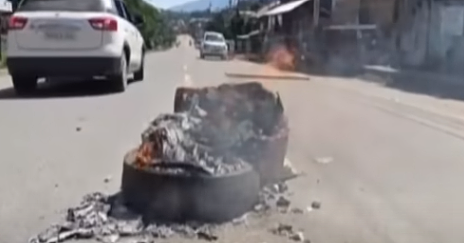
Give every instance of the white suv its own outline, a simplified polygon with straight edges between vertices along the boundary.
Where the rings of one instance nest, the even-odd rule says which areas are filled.
[[[63,77],[74,77],[83,78],[106,77],[114,91],[121,92],[125,90],[128,83],[128,75],[133,74],[135,80],[142,80],[144,75],[144,57],[145,51],[143,38],[136,26],[143,24],[143,18],[139,15],[134,15],[129,12],[123,0],[23,0],[18,9],[10,18],[7,44],[7,66],[15,89],[18,94],[27,94],[37,89],[38,78]]]
[[[205,32],[201,46],[200,51],[200,56],[203,60],[206,56],[218,56],[222,58],[223,60],[227,59],[228,55],[228,49],[226,41],[223,35],[223,34],[217,32],[207,31],[209,32]]]

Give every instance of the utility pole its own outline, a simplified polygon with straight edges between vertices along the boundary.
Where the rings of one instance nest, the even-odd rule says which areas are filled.
[[[313,23],[315,28],[317,28],[319,22],[320,8],[320,0],[313,0],[313,5],[314,3],[313,10],[314,10],[313,13]]]

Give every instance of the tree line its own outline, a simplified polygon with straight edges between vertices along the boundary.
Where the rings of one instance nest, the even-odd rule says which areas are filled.
[[[162,48],[166,48],[171,46],[175,43],[176,39],[176,34],[170,24],[166,14],[156,8],[143,0],[125,0],[127,7],[132,11],[141,15],[144,19],[145,23],[140,29],[141,33],[145,40],[148,49]]]

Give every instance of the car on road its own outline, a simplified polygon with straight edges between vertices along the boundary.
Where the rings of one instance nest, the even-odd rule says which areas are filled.
[[[144,80],[144,65],[145,47],[144,40],[138,29],[144,22],[142,16],[130,12],[123,0],[23,0],[17,10],[10,18],[7,39],[7,67],[12,79],[14,88],[18,94],[27,94],[37,90],[39,78],[54,78],[58,77],[75,78],[87,78],[104,77],[115,92],[121,92],[125,90],[128,84],[128,75],[133,74],[133,80]]]
[[[219,57],[224,60],[228,58],[228,48],[227,43],[223,35],[223,34],[216,32],[205,32],[200,48],[200,58],[204,58],[207,56],[215,56]]]

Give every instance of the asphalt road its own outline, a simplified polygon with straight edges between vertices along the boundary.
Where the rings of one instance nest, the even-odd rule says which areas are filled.
[[[304,209],[316,200],[322,203],[321,209],[300,215],[275,215],[265,220],[252,222],[251,226],[225,230],[220,242],[256,242],[279,243],[288,241],[270,234],[268,229],[279,222],[287,222],[303,230],[311,242],[352,243],[451,243],[464,241],[464,234],[460,226],[464,225],[464,198],[460,190],[464,180],[464,141],[459,133],[462,126],[437,115],[408,108],[394,102],[383,101],[326,85],[318,81],[284,81],[263,81],[267,86],[281,93],[292,130],[288,158],[296,169],[306,174],[290,182],[293,205]],[[172,111],[174,90],[178,85],[208,85],[231,81],[238,82],[243,80],[226,78],[223,72],[258,71],[259,66],[239,61],[198,60],[197,52],[184,43],[181,47],[169,51],[149,54],[146,61],[147,73],[145,81],[132,84],[124,94],[110,94],[96,82],[46,88],[39,96],[25,99],[14,96],[7,76],[0,78],[0,222],[0,242],[26,242],[29,237],[61,218],[64,209],[77,203],[84,194],[95,191],[116,192],[119,186],[123,154],[139,143],[140,133],[156,114]]]

